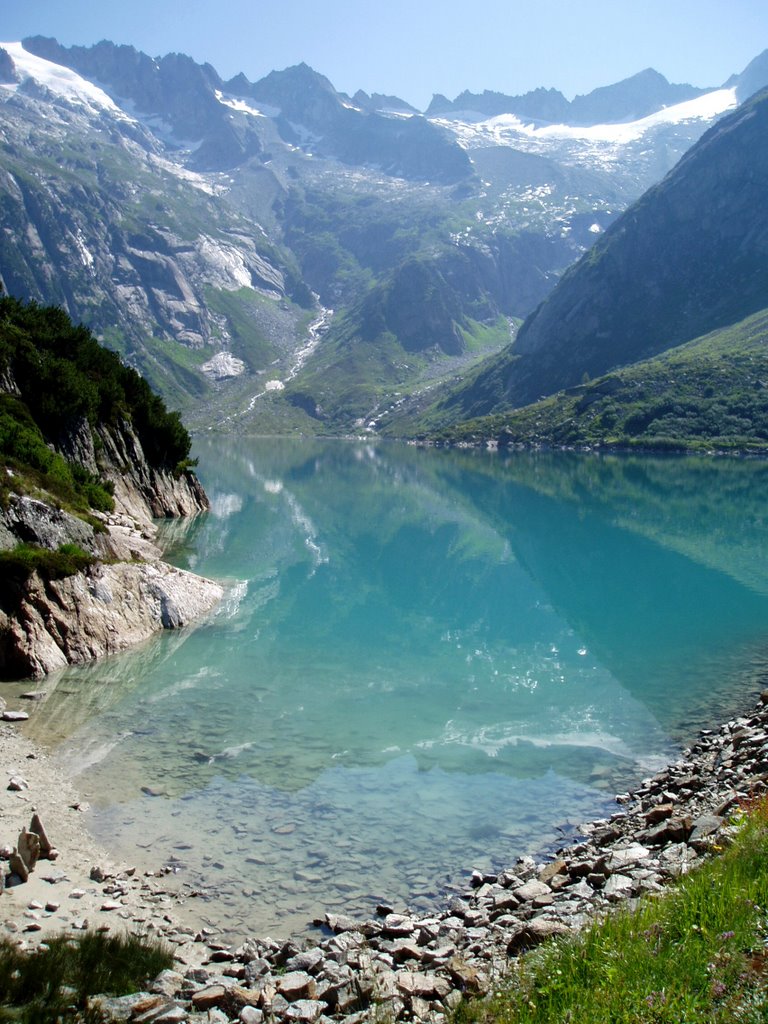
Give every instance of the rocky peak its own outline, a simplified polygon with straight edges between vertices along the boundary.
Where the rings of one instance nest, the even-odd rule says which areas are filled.
[[[396,96],[375,93],[368,95],[364,90],[358,90],[352,98],[352,102],[362,109],[370,112],[385,111],[395,111],[414,114],[419,112],[413,106]]]
[[[4,49],[0,48],[0,83],[5,83],[9,84],[18,81],[18,77],[13,60],[9,53]]]
[[[301,125],[314,131],[325,132],[336,123],[344,108],[341,98],[329,80],[303,62],[280,71],[274,71],[251,86],[250,95],[256,99],[279,109],[287,120]]]
[[[736,84],[738,99],[742,102],[768,85],[768,48],[751,61],[740,75],[736,76],[727,84]]]
[[[692,99],[708,91],[685,84],[671,84],[663,75],[650,67],[613,85],[597,88],[588,94],[576,96],[570,105],[568,121],[573,124],[587,124],[610,123],[637,120],[656,112],[662,108]]]
[[[160,115],[165,118],[178,138],[198,141],[225,115],[214,93],[222,84],[214,69],[208,64],[198,65],[189,56],[175,53],[156,60],[130,46],[104,41],[90,47],[76,46],[64,47],[54,39],[37,36],[23,39],[24,48],[35,55],[70,68],[88,79],[98,83],[122,101],[129,100],[139,113]]]

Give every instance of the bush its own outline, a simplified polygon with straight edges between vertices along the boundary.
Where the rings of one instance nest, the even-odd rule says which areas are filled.
[[[124,418],[132,421],[150,465],[171,470],[190,455],[191,440],[177,412],[171,412],[136,371],[123,364],[116,353],[102,347],[84,326],[75,326],[64,311],[55,307],[42,307],[33,302],[25,304],[11,297],[0,297],[0,370],[10,369],[21,392],[21,398],[46,443],[57,444],[85,418],[92,426],[99,422],[116,423]]]

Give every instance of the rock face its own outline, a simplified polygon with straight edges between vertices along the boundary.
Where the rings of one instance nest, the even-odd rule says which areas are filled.
[[[210,610],[222,598],[222,588],[213,582],[158,561],[153,563],[122,563],[96,566],[92,569],[60,580],[42,580],[36,573],[27,582],[12,615],[0,609],[0,676],[20,678],[27,676],[38,678],[51,671],[119,651],[144,640],[160,629],[174,629],[186,625]]]

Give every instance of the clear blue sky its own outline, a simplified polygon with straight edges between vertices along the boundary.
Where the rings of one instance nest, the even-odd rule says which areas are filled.
[[[338,90],[352,93],[358,89],[395,94],[423,109],[436,91],[453,98],[459,91],[491,89],[515,95],[540,85],[558,88],[569,97],[617,81],[651,65],[672,81],[704,86],[718,85],[768,47],[768,1],[759,0],[529,0],[524,4],[514,0],[376,0],[201,0],[0,0],[0,39],[11,41],[33,34],[52,35],[65,44],[90,44],[105,38],[133,45],[155,57],[175,50],[212,64],[225,79],[242,70],[253,81],[272,71],[303,61],[329,77]]]

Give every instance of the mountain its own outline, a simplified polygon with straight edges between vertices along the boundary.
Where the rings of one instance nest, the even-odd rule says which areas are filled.
[[[768,180],[768,90],[761,92],[711,128],[666,178],[626,211],[564,276],[552,293],[523,324],[513,345],[481,369],[476,378],[446,401],[443,411],[457,419],[482,415],[507,406],[525,406],[541,397],[673,348],[713,330],[735,324],[768,305],[768,212],[764,202]]]
[[[93,47],[67,47],[38,37],[0,49],[0,94],[4,136],[0,151],[0,272],[12,295],[61,305],[137,368],[197,426],[334,433],[373,424],[404,399],[469,371],[487,354],[501,349],[565,271],[630,203],[661,178],[704,130],[737,104],[738,82],[627,123],[582,126],[524,121],[514,115],[422,116],[394,97],[344,95],[323,75],[301,63],[251,83],[242,73],[225,82],[211,66],[177,53],[157,58],[106,41]],[[660,87],[656,77],[641,73],[634,92],[622,82],[614,90],[626,110],[639,110],[636,92]]]
[[[649,68],[613,85],[597,88],[588,94],[576,96],[570,103],[558,90],[539,88],[520,96],[510,96],[487,90],[479,95],[465,90],[451,102],[441,95],[435,95],[427,111],[428,116],[450,117],[453,113],[475,112],[490,118],[509,113],[521,118],[574,126],[590,126],[640,120],[663,109],[695,98],[711,90],[669,83],[663,75]]]

